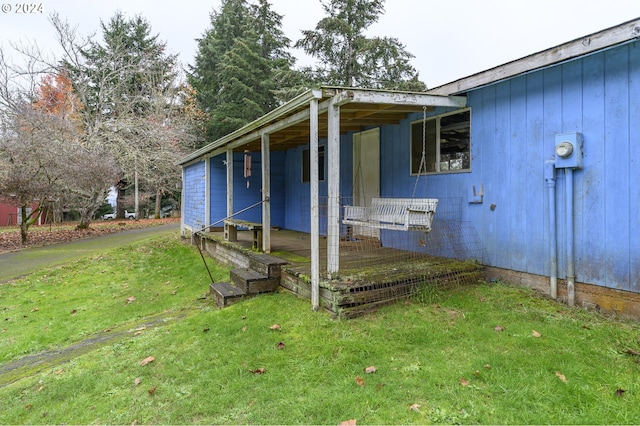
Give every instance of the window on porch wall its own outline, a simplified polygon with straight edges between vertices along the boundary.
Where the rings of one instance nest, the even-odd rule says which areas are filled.
[[[302,182],[306,183],[310,182],[310,149],[304,149],[302,152]],[[325,161],[325,146],[321,145],[322,146],[318,146],[318,178],[320,182],[325,180],[325,169],[324,165]]]
[[[466,171],[470,170],[471,118],[471,110],[458,111],[427,118],[426,122],[421,120],[411,123],[411,175]],[[421,167],[423,148],[425,156],[425,164]],[[425,135],[423,139],[423,127]]]

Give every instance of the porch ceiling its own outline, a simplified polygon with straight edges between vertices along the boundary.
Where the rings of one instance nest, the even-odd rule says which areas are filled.
[[[399,123],[403,119],[411,112],[423,112],[422,106],[409,106],[366,104],[346,104],[341,106],[340,113],[340,134],[352,131],[361,131],[372,126],[379,126]],[[309,143],[310,131],[310,119],[306,119],[276,131],[270,133],[270,146],[272,151],[284,150]],[[328,114],[325,110],[319,116],[318,126],[319,138],[326,139],[328,135]],[[237,151],[247,150],[260,151],[260,137],[256,136],[253,140],[248,141],[241,146],[233,147]],[[281,121],[286,119],[294,113],[281,117]],[[428,111],[432,111],[433,107],[428,107]]]
[[[318,126],[319,138],[324,139],[328,137],[328,109],[331,104],[340,107],[340,133],[365,130],[368,128],[400,123],[409,113],[422,112],[425,106],[429,112],[436,106],[453,107],[466,107],[466,97],[433,95],[425,93],[386,91],[380,90],[330,87],[310,90],[240,129],[208,145],[181,159],[178,163],[182,165],[205,157],[218,155],[229,149],[236,151],[250,150],[256,152],[261,150],[261,138],[263,134],[269,134],[270,151],[280,151],[309,143],[310,135],[310,101],[318,100]]]

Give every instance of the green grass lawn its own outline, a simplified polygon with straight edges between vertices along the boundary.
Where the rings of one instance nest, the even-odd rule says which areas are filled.
[[[312,312],[309,302],[285,293],[262,296],[219,310],[201,296],[207,291],[208,279],[196,249],[181,244],[176,237],[165,237],[152,242],[122,248],[0,286],[0,365],[43,351],[69,346],[97,334],[131,329],[129,333],[60,364],[52,364],[0,388],[0,424],[104,423],[117,424],[199,423],[216,424],[334,424],[353,419],[359,424],[491,423],[496,424],[637,424],[640,418],[640,366],[639,324],[604,318],[595,313],[568,308],[542,298],[529,291],[504,284],[486,284],[438,292],[426,292],[408,302],[388,306],[371,315],[348,321],[331,320],[324,312]],[[216,280],[228,279],[228,269],[213,267]],[[156,326],[139,327],[152,316],[163,318]],[[154,361],[140,365],[149,356]]]

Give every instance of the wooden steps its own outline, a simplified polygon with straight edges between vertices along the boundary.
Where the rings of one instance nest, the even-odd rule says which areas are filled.
[[[210,284],[210,293],[212,298],[220,308],[225,307],[245,298],[276,291],[280,284],[281,267],[284,262],[280,259],[265,255],[252,256],[248,268],[237,268],[230,271],[230,282],[222,282]]]

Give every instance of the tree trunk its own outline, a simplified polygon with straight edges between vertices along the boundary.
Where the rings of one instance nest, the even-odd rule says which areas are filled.
[[[27,207],[26,205],[22,205],[20,211],[21,209],[20,235],[21,233],[21,242],[24,246],[27,243],[28,239],[28,228],[29,228],[27,212]]]
[[[158,188],[157,190],[155,204],[155,211],[154,218],[158,219],[160,218],[162,203],[162,196],[164,192],[162,188]]]
[[[24,204],[20,207],[21,211],[21,219],[22,219],[20,224],[21,242],[24,246],[28,240],[28,230],[30,226],[36,222],[39,216],[41,211],[41,207],[40,205],[30,213],[27,213],[27,206],[28,205]]]

